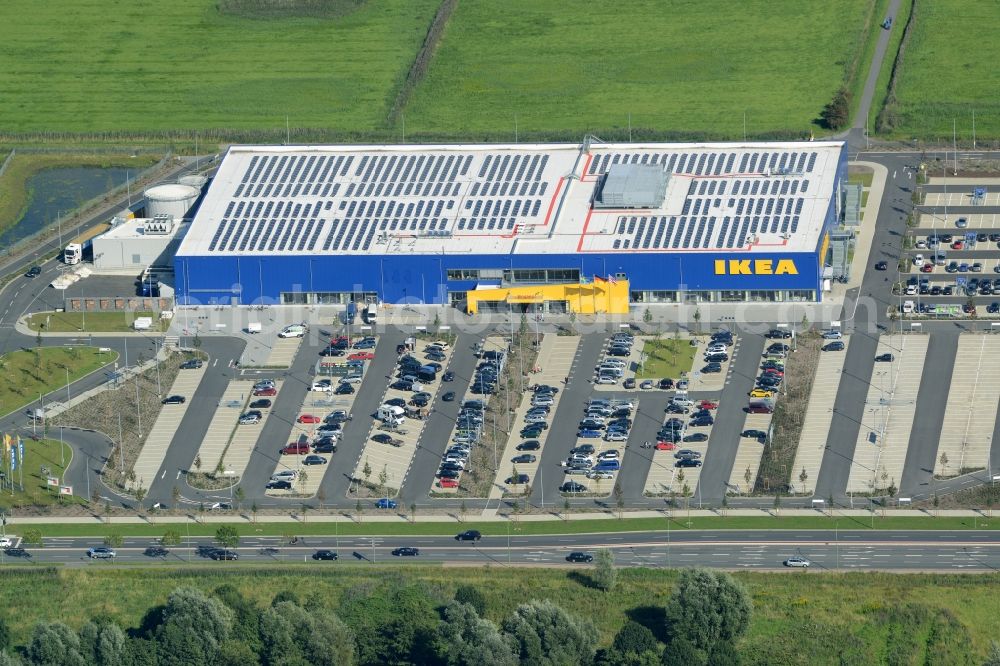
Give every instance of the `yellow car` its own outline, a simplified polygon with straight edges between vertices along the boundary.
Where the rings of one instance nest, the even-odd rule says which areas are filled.
[[[749,394],[749,398],[770,398],[775,394],[771,391],[757,388],[752,390]]]

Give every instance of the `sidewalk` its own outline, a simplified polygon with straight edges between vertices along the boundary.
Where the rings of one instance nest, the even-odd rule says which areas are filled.
[[[617,520],[617,511],[609,510],[604,512],[571,513],[519,514],[515,516],[500,514],[461,517],[452,512],[440,514],[421,513],[414,520],[408,515],[364,514],[361,522],[370,524],[431,523],[459,524],[470,522],[542,522],[560,520],[578,521],[583,520]],[[675,508],[671,510],[644,510],[624,513],[624,520],[664,518],[664,531],[667,517],[699,518],[722,517],[721,513],[715,510]],[[7,526],[66,524],[108,526],[102,517],[22,517],[7,515]],[[883,515],[894,518],[960,518],[985,517],[983,512],[971,510],[937,510],[934,517],[924,511],[909,509],[888,509]],[[110,525],[135,524],[153,525],[182,524],[190,520],[189,516],[157,515],[152,521],[137,516],[113,517]],[[248,510],[238,515],[206,514],[199,517],[196,522],[218,524],[240,522],[253,523]],[[344,511],[333,515],[316,513],[314,509],[308,516],[308,523],[355,523],[357,517]],[[831,519],[828,512],[811,509],[782,509],[777,518],[808,517]],[[772,510],[756,509],[727,509],[724,517],[775,518]],[[301,518],[292,514],[272,515],[258,515],[257,523],[302,523]],[[871,511],[861,509],[836,509],[833,518],[871,519]],[[883,511],[877,513],[882,518]]]

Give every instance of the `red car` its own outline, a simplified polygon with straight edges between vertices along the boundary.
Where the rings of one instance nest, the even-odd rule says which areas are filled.
[[[925,263],[927,264],[923,264],[920,268],[920,272],[927,273],[929,273],[933,271],[933,264],[929,263]]]
[[[708,400],[703,400],[698,403],[697,407],[700,409],[716,409],[719,403]]]
[[[459,488],[459,481],[456,479],[443,478],[438,480],[438,486],[442,488]]]
[[[280,454],[285,455],[302,455],[309,454],[310,450],[309,444],[305,442],[294,442],[280,450]]]
[[[663,441],[659,441],[654,446],[655,450],[662,451],[668,451],[673,450],[677,448],[677,444],[669,442]]]
[[[254,390],[253,393],[254,396],[258,396],[271,397],[276,396],[277,392],[276,388],[272,387],[263,388]]]
[[[346,358],[349,360],[355,360],[370,361],[374,359],[375,357],[374,353],[368,352],[362,351],[364,352],[357,352],[353,353]]]
[[[951,245],[951,249],[957,250],[961,250],[964,249],[964,244],[962,240],[955,240]]]
[[[783,377],[783,371],[776,368],[768,368],[763,371],[763,375],[772,375],[778,377]]]
[[[323,422],[319,416],[310,414],[303,414],[298,417],[297,422],[303,424],[315,424]]]

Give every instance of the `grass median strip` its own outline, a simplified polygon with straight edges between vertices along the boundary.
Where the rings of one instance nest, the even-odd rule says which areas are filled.
[[[906,530],[1000,530],[1000,516],[995,520],[985,516],[949,517],[877,515],[872,522],[872,516],[846,516],[835,513],[833,517],[821,515],[811,516],[732,516],[692,517],[689,521],[683,511],[675,511],[670,521],[665,517],[645,518],[526,521],[522,519],[511,521],[512,534],[526,535],[596,534],[653,531],[666,531],[669,525],[671,531],[706,530],[872,530]],[[304,525],[299,522],[255,523],[241,520],[230,523],[187,521],[174,522],[122,523],[112,518],[110,523],[56,523],[30,526],[40,529],[44,537],[103,537],[111,532],[127,537],[159,537],[169,529],[196,536],[214,536],[220,524],[234,525],[242,536],[285,536],[290,534],[320,536],[361,536],[406,535],[449,536],[468,529],[477,529],[485,535],[507,535],[507,526],[503,521],[427,522],[370,523],[351,521],[324,522],[315,520]],[[15,522],[8,530],[13,531],[26,529],[28,525],[19,525]]]

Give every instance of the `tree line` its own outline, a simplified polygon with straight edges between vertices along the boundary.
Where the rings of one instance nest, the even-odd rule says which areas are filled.
[[[654,622],[627,621],[609,646],[598,649],[598,629],[589,619],[576,616],[549,600],[526,600],[498,623],[487,618],[487,598],[477,586],[460,586],[450,598],[443,598],[425,585],[397,578],[378,588],[352,587],[338,601],[316,592],[303,599],[290,591],[279,592],[265,608],[228,583],[208,592],[192,587],[179,587],[161,604],[147,610],[138,627],[124,628],[108,617],[92,617],[75,631],[59,620],[37,622],[26,645],[13,646],[10,628],[0,620],[0,666],[251,666],[308,666],[444,665],[449,666],[581,666],[738,665],[737,641],[748,629],[753,606],[744,587],[727,574],[693,569],[682,572],[672,594]]]

